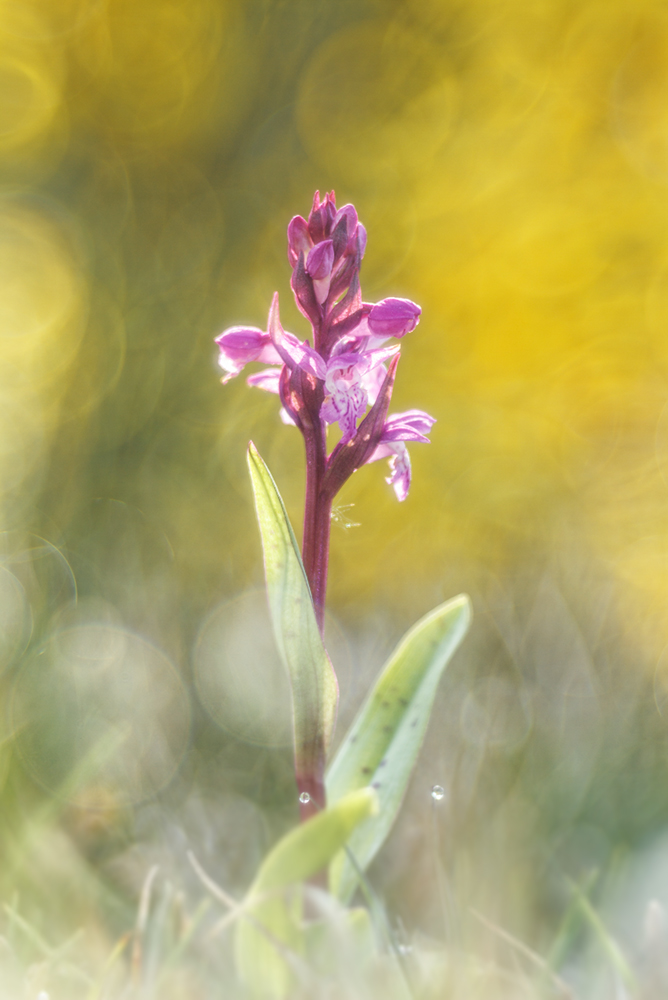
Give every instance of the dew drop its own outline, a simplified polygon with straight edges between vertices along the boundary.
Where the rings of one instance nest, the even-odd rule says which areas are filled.
[[[434,801],[442,801],[445,796],[445,792],[444,788],[440,785],[437,784],[432,787],[431,792],[431,796]]]
[[[311,800],[311,796],[308,792],[304,791],[299,795],[299,799],[300,803],[304,804],[308,804]]]

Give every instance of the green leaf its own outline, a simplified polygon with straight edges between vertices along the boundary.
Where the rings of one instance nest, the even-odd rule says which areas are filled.
[[[243,915],[237,925],[235,944],[237,966],[240,975],[256,996],[280,998],[285,996],[294,984],[294,974],[304,963],[305,938],[301,925],[302,905],[299,884],[323,869],[337,852],[342,849],[357,825],[374,814],[378,807],[377,796],[371,788],[362,788],[341,799],[337,804],[322,811],[284,836],[264,860],[244,902]]]
[[[248,451],[248,459],[263,547],[268,598],[274,633],[280,657],[291,681],[293,713],[296,774],[315,774],[322,767],[334,728],[338,696],[336,677],[318,629],[311,594],[298,547],[284,504],[268,469],[251,441]]]
[[[378,792],[380,812],[356,830],[348,845],[360,870],[364,871],[385,840],[397,814],[426,731],[438,683],[445,667],[467,631],[471,619],[470,601],[466,595],[460,595],[430,612],[408,631],[392,654],[331,764],[326,777],[328,802],[334,803],[355,789],[370,784]],[[360,877],[347,854],[342,852],[333,860],[330,870],[330,890],[344,902],[350,901]]]

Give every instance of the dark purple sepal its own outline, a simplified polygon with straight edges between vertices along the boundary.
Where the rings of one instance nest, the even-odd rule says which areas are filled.
[[[351,205],[344,205],[337,213],[335,218],[331,237],[333,242],[336,260],[340,257],[349,245],[352,237],[356,234],[358,226],[358,219],[356,209]]]
[[[353,264],[350,269],[349,282],[345,295],[331,309],[328,316],[328,321],[331,326],[345,319],[362,307],[361,295],[359,279],[359,265]],[[338,275],[332,279],[330,287],[329,301],[334,300],[345,286],[337,291],[336,287]]]
[[[329,237],[334,219],[336,215],[335,196],[334,192],[326,193],[324,199],[320,203],[319,191],[315,191],[313,206],[308,221],[308,227],[309,233],[314,244],[315,244]]]
[[[340,258],[347,246],[348,242],[347,219],[344,217],[338,221],[333,230],[331,237],[336,261]]]
[[[303,432],[303,428],[300,413],[303,408],[296,394],[293,396],[290,383],[293,372],[285,364],[281,371],[279,379],[279,397],[284,408],[299,429]]]
[[[333,344],[341,338],[354,330],[358,326],[365,315],[365,310],[363,306],[341,319],[337,322],[329,326],[328,340]]]
[[[313,287],[312,279],[306,274],[304,255],[302,251],[294,268],[291,279],[291,284],[298,307],[302,313],[315,327],[319,327],[322,317],[322,311],[317,301]]]
[[[330,305],[348,289],[352,280],[353,276],[358,268],[354,256],[349,255],[341,258],[336,262],[331,278],[328,299]]]
[[[344,444],[340,442],[329,456],[321,490],[322,495],[331,501],[344,484],[356,470],[366,463],[380,442],[388,413],[399,356],[398,353],[390,362],[386,376],[373,406],[358,427],[354,436]]]
[[[279,384],[279,391],[283,405],[301,431],[304,436],[311,436],[319,431],[321,423],[320,412],[324,398],[323,384],[312,374],[299,367],[289,371],[284,367]]]

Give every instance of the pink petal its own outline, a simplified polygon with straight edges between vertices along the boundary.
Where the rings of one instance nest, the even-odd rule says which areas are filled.
[[[275,292],[270,309],[268,323],[268,328],[272,343],[281,361],[293,369],[298,366],[324,380],[326,372],[326,365],[322,358],[305,342],[301,343],[293,334],[285,331],[280,323],[278,293]]]
[[[253,374],[247,378],[247,384],[275,394],[279,394],[279,384],[281,368],[269,368]]]
[[[409,491],[411,479],[411,467],[410,460],[407,448],[403,445],[402,449],[397,451],[394,456],[390,458],[390,476],[386,478],[386,482],[394,487],[397,498],[400,502],[406,499]]]
[[[391,415],[386,421],[381,438],[381,442],[411,441],[429,443],[428,435],[436,419],[423,411],[415,409]]]
[[[257,360],[271,347],[270,337],[258,328],[237,326],[227,329],[214,340],[220,351],[218,363],[221,368],[229,374],[222,381],[227,382],[241,371],[247,363]]]

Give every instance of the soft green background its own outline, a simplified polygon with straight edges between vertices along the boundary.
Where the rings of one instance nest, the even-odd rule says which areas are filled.
[[[407,926],[439,938],[445,922],[465,925],[490,956],[504,951],[470,916],[471,905],[544,952],[567,906],[567,883],[598,867],[611,880],[663,830],[668,818],[666,734],[668,529],[668,14],[660,0],[385,0],[3,0],[0,4],[0,498],[3,530],[0,605],[4,845],[16,860],[2,875],[6,898],[17,888],[64,933],[89,911],[71,897],[52,850],[33,852],[34,811],[56,796],[49,828],[68,858],[83,857],[131,906],[151,858],[168,857],[179,881],[185,842],[194,843],[223,880],[244,887],[266,847],[294,818],[283,687],[274,671],[261,598],[245,592],[261,584],[260,549],[245,464],[246,443],[253,438],[281,488],[298,531],[303,483],[301,441],[277,419],[277,401],[237,380],[221,388],[212,337],[232,323],[262,325],[277,288],[285,327],[305,336],[308,328],[291,301],[284,231],[291,215],[308,211],[315,187],[355,204],[370,236],[362,273],[365,300],[402,294],[422,304],[422,322],[404,341],[393,408],[422,407],[437,417],[432,445],[411,448],[415,477],[408,501],[397,504],[380,464],[361,471],[345,489],[333,531],[330,585],[333,659],[341,674],[344,723],[395,639],[425,610],[464,589],[474,598],[474,628],[446,679],[405,815],[374,876]],[[428,790],[435,781],[447,788],[445,804],[434,812]],[[448,886],[436,891],[439,856]]]

